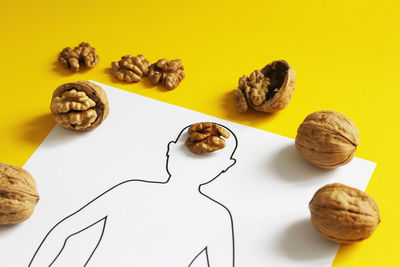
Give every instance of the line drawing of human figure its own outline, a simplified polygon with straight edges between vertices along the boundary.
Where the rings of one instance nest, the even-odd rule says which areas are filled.
[[[166,158],[166,170],[169,177],[164,181],[149,181],[138,179],[126,180],[112,187],[57,223],[44,237],[27,266],[34,267],[54,266],[67,245],[69,239],[77,238],[82,232],[102,223],[101,231],[96,238],[96,244],[89,255],[84,260],[84,266],[103,266],[180,267],[191,267],[201,255],[205,256],[208,267],[235,267],[235,244],[233,219],[230,210],[220,202],[203,193],[201,189],[229,170],[237,162],[233,156],[239,144],[236,135],[226,126],[216,123],[230,132],[231,137],[226,140],[226,148],[207,154],[195,154],[189,151],[184,143],[188,135],[186,131],[190,125],[183,128],[176,139],[168,143]]]

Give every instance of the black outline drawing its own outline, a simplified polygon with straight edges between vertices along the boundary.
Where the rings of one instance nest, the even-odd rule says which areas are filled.
[[[169,141],[166,156],[167,157],[166,164],[166,170],[168,174],[167,180],[162,182],[154,181],[148,181],[140,179],[134,179],[126,180],[110,188],[106,191],[101,194],[73,213],[63,219],[50,229],[50,230],[45,236],[39,245],[29,263],[28,267],[30,267],[37,254],[42,246],[44,242],[50,234],[56,227],[69,218],[76,214],[95,201],[115,188],[123,184],[130,182],[140,182],[152,184],[166,184],[170,181],[171,175],[168,169],[170,143],[177,143],[179,139],[186,129],[190,128],[190,124],[182,129],[175,141]],[[216,124],[230,131],[230,132],[235,140],[235,146],[230,157],[233,163],[223,170],[217,175],[209,181],[199,185],[198,188],[199,193],[205,197],[223,207],[228,213],[230,218],[232,239],[232,266],[235,267],[235,242],[234,227],[233,218],[231,213],[229,209],[221,203],[205,194],[201,191],[201,187],[210,183],[220,176],[223,173],[227,172],[232,166],[236,164],[237,160],[233,156],[237,149],[238,145],[238,140],[235,134],[227,127],[218,123],[214,123]],[[88,264],[95,252],[101,242],[103,236],[105,231],[107,220],[108,215],[86,227],[68,236],[65,240],[61,249],[58,253],[54,259],[50,264],[49,267],[53,265],[61,254],[65,247],[69,238],[82,232],[101,222],[103,222],[102,232],[98,241],[95,247],[84,265],[85,266]],[[191,267],[198,257],[203,253],[205,253],[208,267],[210,267],[209,259],[208,254],[208,250],[207,246],[197,254],[189,264],[188,267]]]

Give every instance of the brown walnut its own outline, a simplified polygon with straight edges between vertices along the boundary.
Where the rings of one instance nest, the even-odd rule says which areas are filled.
[[[191,152],[195,153],[212,152],[224,148],[226,145],[225,140],[221,137],[229,138],[230,134],[229,131],[218,125],[210,122],[205,122],[201,123],[197,123],[190,126],[188,130],[189,136],[185,143]]]
[[[239,79],[239,85],[235,92],[235,99],[237,103],[238,112],[246,112],[249,106],[258,111],[267,112],[275,112],[284,109],[289,104],[295,88],[296,80],[295,70],[284,60],[280,60],[278,61],[274,61],[264,67],[261,71],[257,70],[251,73],[249,77],[245,75]]]
[[[64,48],[60,54],[58,59],[60,63],[70,69],[71,71],[78,72],[81,66],[85,66],[89,68],[93,67],[97,64],[100,56],[96,55],[95,48],[91,47],[89,43],[83,42],[73,49],[69,48],[71,47]]]
[[[148,75],[150,66],[150,62],[143,57],[143,55],[139,55],[135,57],[133,56],[127,55],[122,57],[120,61],[111,63],[111,72],[117,79],[121,81],[125,81],[130,83],[134,82],[138,82],[143,76]]]
[[[338,183],[325,185],[317,191],[309,204],[309,208],[311,213],[311,221],[316,230],[326,239],[339,243],[352,243],[363,240],[370,237],[380,222],[380,215],[379,208],[374,199],[364,192],[354,188]]]
[[[155,63],[151,65],[149,73],[149,77],[150,81],[154,84],[161,84],[170,90],[175,89],[185,77],[184,68],[182,64],[180,59],[170,60],[164,59],[160,59]]]
[[[17,224],[29,218],[32,214],[36,205],[40,199],[36,188],[36,184],[33,178],[29,172],[21,168],[3,163],[0,162],[0,225]]]
[[[306,117],[302,124],[298,128],[295,144],[298,151],[308,161],[319,167],[328,169],[337,167],[346,164],[352,160],[360,139],[358,129],[352,121],[344,115],[333,111],[319,111],[313,113]]]
[[[94,129],[104,121],[109,112],[109,106],[106,94],[101,87],[93,83],[86,81],[77,81],[79,82],[68,83],[60,86],[54,91],[50,108],[54,118],[58,124],[65,128],[81,131]]]

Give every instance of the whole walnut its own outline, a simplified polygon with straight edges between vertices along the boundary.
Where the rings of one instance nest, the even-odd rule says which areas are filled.
[[[170,90],[175,89],[185,77],[184,68],[180,59],[170,60],[164,59],[160,59],[155,63],[151,65],[149,73],[149,80],[154,84],[160,84],[164,86]]]
[[[36,205],[39,200],[39,196],[37,190],[35,181],[29,172],[21,168],[3,163],[0,162],[0,225],[7,225],[19,223],[29,218],[32,214]]]
[[[120,61],[111,63],[111,68],[112,66],[111,72],[118,80],[123,81],[130,82],[128,83],[134,82],[138,82],[143,76],[148,75],[150,66],[150,62],[143,57],[143,55],[139,55],[135,57],[128,55],[121,57]]]
[[[239,85],[235,92],[235,98],[239,112],[243,112],[247,111],[249,106],[258,111],[267,112],[272,113],[284,109],[289,104],[295,88],[296,80],[296,75],[294,70],[285,60],[281,60],[275,61],[265,66],[262,70],[256,70],[251,73],[249,77],[245,75],[239,79]]]
[[[342,114],[332,111],[318,111],[307,116],[298,129],[295,144],[298,151],[305,159],[319,167],[328,169],[337,167],[346,164],[352,160],[360,139],[359,131],[353,122],[349,118]]]
[[[99,62],[99,57],[96,53],[95,48],[91,47],[89,43],[83,42],[73,49],[69,47],[64,48],[59,55],[58,61],[63,65],[70,69],[71,71],[78,72],[81,65],[91,68],[95,66]]]
[[[374,199],[364,192],[354,188],[338,183],[325,185],[317,191],[309,204],[309,208],[311,213],[311,221],[315,229],[326,239],[339,243],[352,243],[360,241],[370,237],[380,222],[380,215],[379,208]]]
[[[91,82],[85,81],[76,82],[64,84],[58,87],[53,94],[50,107],[53,117],[58,124],[65,128],[78,131],[89,130],[96,128],[99,125],[105,120],[109,112],[109,106],[106,94],[101,87]]]

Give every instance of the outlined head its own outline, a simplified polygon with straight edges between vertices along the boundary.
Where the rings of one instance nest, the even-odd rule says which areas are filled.
[[[231,130],[225,126],[217,123],[215,123],[230,132],[230,137],[225,139],[226,145],[224,148],[210,153],[204,153],[198,154],[191,152],[185,144],[185,142],[189,136],[188,131],[189,125],[182,129],[175,141],[171,141],[168,145],[167,156],[167,170],[173,180],[177,178],[186,180],[186,182],[193,183],[199,185],[205,184],[210,182],[219,176],[220,174],[225,172],[237,162],[234,156],[238,143],[236,135]]]

